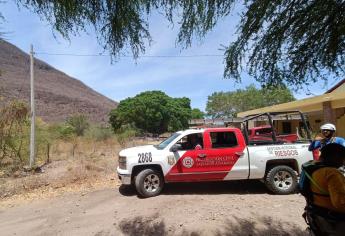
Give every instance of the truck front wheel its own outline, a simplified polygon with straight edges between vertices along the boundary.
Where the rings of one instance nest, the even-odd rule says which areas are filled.
[[[135,186],[138,193],[141,197],[145,197],[145,198],[149,197],[153,197],[159,195],[163,188],[164,184],[164,180],[160,172],[157,171],[153,169],[144,169],[136,176],[135,181]]]
[[[282,195],[285,194],[290,194],[296,191],[297,185],[297,175],[296,173],[291,167],[282,165],[274,167],[267,172],[265,179],[265,183],[268,189],[273,192],[273,193]]]

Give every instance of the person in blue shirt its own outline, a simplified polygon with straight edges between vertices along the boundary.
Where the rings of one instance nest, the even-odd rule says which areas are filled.
[[[317,149],[321,149],[326,145],[332,143],[336,143],[345,146],[345,139],[340,137],[333,137],[334,134],[336,130],[336,126],[330,123],[326,123],[328,124],[325,124],[320,127],[322,136],[318,135],[315,138],[312,142],[309,147],[309,151],[312,151]]]

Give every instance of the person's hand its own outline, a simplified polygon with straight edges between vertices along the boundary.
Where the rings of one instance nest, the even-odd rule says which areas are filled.
[[[323,139],[323,137],[319,134],[317,135],[316,135],[314,139],[315,141],[319,141]]]

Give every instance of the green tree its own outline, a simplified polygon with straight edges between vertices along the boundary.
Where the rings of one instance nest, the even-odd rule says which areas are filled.
[[[339,78],[345,76],[345,1],[325,0],[321,1],[313,0],[308,1],[254,0],[237,1],[233,0],[190,0],[186,1],[178,0],[145,0],[135,1],[113,0],[105,1],[89,0],[77,1],[45,0],[16,0],[18,5],[22,5],[32,10],[52,24],[54,29],[59,32],[66,38],[81,31],[86,31],[90,24],[95,29],[98,40],[103,47],[116,57],[125,49],[130,48],[134,57],[145,52],[145,45],[151,42],[148,20],[151,14],[155,11],[161,13],[171,24],[180,26],[176,42],[183,47],[190,46],[194,38],[202,38],[216,26],[218,22],[231,14],[234,8],[241,10],[241,20],[237,27],[237,39],[224,48],[225,64],[224,77],[233,78],[240,82],[242,71],[247,71],[257,79],[260,83],[268,85],[286,84],[300,86],[305,83],[315,82],[319,79],[328,79],[335,76]]]
[[[285,86],[269,87],[258,89],[253,85],[249,85],[244,89],[239,89],[235,91],[231,92],[216,92],[209,96],[208,99],[206,109],[207,114],[214,118],[225,117],[236,117],[237,113],[244,111],[258,108],[282,103],[291,101],[295,100],[295,99],[290,90]]]
[[[83,136],[85,132],[89,127],[89,123],[86,116],[81,114],[77,114],[67,118],[66,123],[68,126],[72,128],[73,132],[74,133],[78,136]],[[68,132],[67,129],[66,132]]]
[[[115,131],[120,130],[122,126],[131,125],[145,132],[156,134],[160,134],[169,131],[174,131],[188,127],[188,122],[191,115],[190,100],[187,98],[172,98],[160,91],[149,91],[138,94],[134,97],[125,99],[120,102],[117,108],[111,111],[110,114],[109,121]]]
[[[191,118],[191,114],[190,99],[185,97],[181,98],[176,98],[170,99],[169,103],[168,104],[168,110],[170,118],[168,123],[168,127],[167,131],[171,132],[179,130],[188,128],[189,124],[188,123]]]
[[[191,119],[203,119],[205,114],[200,109],[196,108],[194,108],[193,110],[192,108],[191,115]]]

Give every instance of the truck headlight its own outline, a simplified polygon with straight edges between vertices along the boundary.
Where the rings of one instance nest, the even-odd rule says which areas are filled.
[[[127,168],[126,164],[127,166],[126,157],[127,156],[119,156],[118,161],[118,165],[120,169],[126,169]]]

